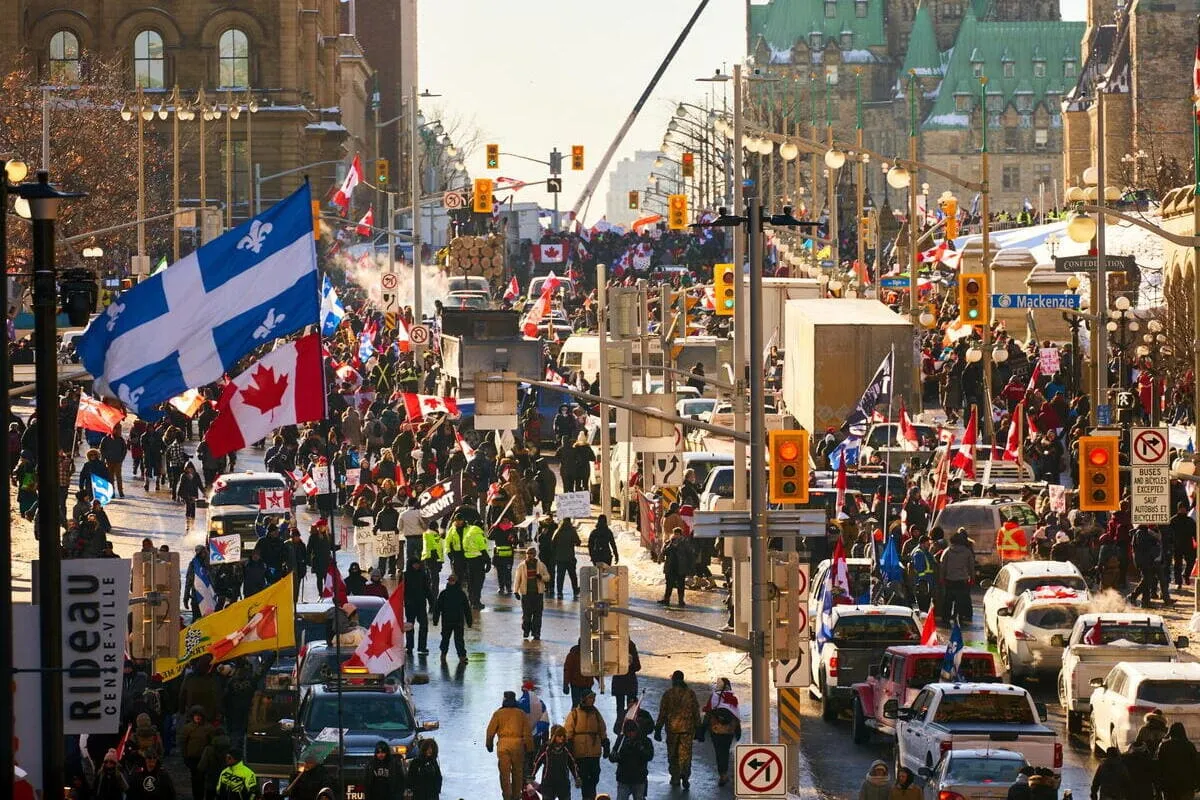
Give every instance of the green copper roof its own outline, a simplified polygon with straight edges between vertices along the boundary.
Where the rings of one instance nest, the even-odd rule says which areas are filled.
[[[925,130],[966,128],[972,124],[970,111],[959,111],[956,95],[971,95],[970,107],[973,111],[979,103],[980,89],[974,70],[975,63],[980,63],[988,80],[987,89],[991,104],[1002,104],[1001,108],[992,107],[992,113],[999,113],[1017,104],[1016,96],[1021,95],[1023,104],[1032,95],[1031,104],[1034,109],[1046,99],[1047,94],[1061,95],[1078,79],[1064,75],[1064,65],[1067,58],[1073,58],[1078,66],[1080,42],[1086,25],[1081,21],[996,22],[982,21],[969,9],[963,20],[945,72],[945,77],[932,109],[922,125]],[[1006,63],[1011,71],[1010,76],[1005,74]],[[1050,113],[1059,113],[1056,103]]]
[[[749,5],[748,29],[750,49],[754,50],[761,38],[771,50],[773,63],[786,63],[790,58],[790,50],[800,41],[810,44],[811,34],[821,33],[823,48],[831,42],[840,47],[842,33],[853,34],[852,50],[886,46],[883,8],[884,0],[774,0],[766,5]]]
[[[919,76],[941,75],[943,70],[942,57],[937,45],[936,36],[932,18],[923,2],[917,9],[901,74],[902,81],[912,70]]]

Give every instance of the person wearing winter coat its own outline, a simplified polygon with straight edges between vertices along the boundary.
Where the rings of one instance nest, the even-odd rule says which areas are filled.
[[[941,571],[945,595],[944,612],[940,605],[938,609],[948,623],[952,617],[956,617],[960,624],[964,626],[970,622],[973,616],[970,594],[970,585],[974,581],[976,568],[975,554],[971,548],[966,529],[960,527],[950,539],[950,545],[940,555]]]
[[[439,595],[433,610],[432,621],[434,625],[441,624],[441,637],[440,650],[443,663],[447,660],[451,637],[453,637],[457,654],[460,661],[467,661],[467,653],[465,645],[464,627],[471,627],[473,623],[472,613],[470,601],[460,585],[457,576],[452,573],[447,579],[446,586]]]
[[[625,719],[627,708],[638,698],[638,680],[637,675],[641,668],[639,653],[631,638],[628,642],[629,668],[626,673],[612,676],[610,688],[610,692],[615,699],[616,707],[614,733],[621,734],[621,721]]]
[[[144,764],[133,772],[129,780],[129,788],[126,795],[127,800],[176,800],[177,795],[170,774],[161,767],[161,750],[152,749],[144,753]]]
[[[330,536],[327,521],[323,518],[317,520],[312,526],[306,547],[307,551],[307,561],[315,576],[319,593],[323,589],[330,565],[334,558],[334,552],[338,549]]]
[[[572,781],[577,788],[581,786],[580,776],[577,764],[567,744],[567,735],[564,727],[556,725],[552,728],[549,741],[535,759],[533,773],[535,777],[541,769],[540,787],[542,800],[570,800]]]
[[[1135,741],[1122,757],[1130,776],[1130,786],[1127,796],[1128,800],[1153,800],[1157,797],[1155,781],[1157,777],[1153,754],[1146,744]]]
[[[572,707],[579,705],[586,693],[590,692],[595,681],[594,677],[583,675],[581,664],[581,646],[578,642],[570,648],[563,664],[563,694],[570,694],[572,701]]]
[[[365,789],[366,800],[392,800],[403,797],[405,786],[405,780],[402,763],[394,757],[390,747],[386,741],[381,740],[376,743],[373,756],[366,766]]]
[[[601,757],[609,757],[610,745],[606,724],[601,714],[595,707],[595,691],[588,690],[584,695],[581,703],[569,712],[564,722],[564,726],[571,751],[577,763],[584,800],[594,800],[600,777]]]
[[[527,548],[525,559],[516,566],[514,580],[514,594],[521,601],[523,638],[530,638],[540,640],[545,595],[551,584],[551,576],[545,564],[539,560],[536,548]]]
[[[1156,756],[1157,770],[1157,783],[1164,800],[1191,800],[1197,787],[1197,768],[1200,764],[1197,758],[1197,748],[1188,738],[1183,723],[1175,722],[1170,725],[1166,737],[1160,742]]]
[[[559,525],[552,538],[553,558],[557,591],[557,599],[562,600],[564,580],[569,576],[574,598],[578,599],[579,591],[575,548],[583,544],[571,519],[565,517]]]
[[[406,649],[410,654],[413,650],[415,633],[418,652],[422,655],[428,654],[428,609],[434,600],[425,566],[419,557],[409,557],[406,569],[403,574],[405,620],[411,623],[411,627],[406,631]]]
[[[922,796],[921,788],[915,784],[913,772],[906,767],[900,767],[897,772],[896,780],[889,793],[889,800],[921,800]]]
[[[436,800],[440,795],[443,780],[438,757],[438,745],[434,739],[422,739],[419,744],[416,756],[409,760],[407,767],[407,778],[408,788],[412,795],[412,800]]]
[[[1135,737],[1134,744],[1144,744],[1149,753],[1153,754],[1157,752],[1160,742],[1165,738],[1168,732],[1168,728],[1165,717],[1160,709],[1155,708],[1144,716],[1144,720]]]
[[[266,588],[268,584],[268,569],[266,564],[263,560],[260,552],[257,548],[251,552],[249,560],[243,566],[243,597],[248,598]]]
[[[125,794],[129,787],[125,776],[118,763],[117,750],[109,749],[105,754],[100,768],[96,773],[93,786],[93,797],[97,800],[124,800]]]
[[[881,760],[876,760],[871,765],[858,793],[858,800],[890,800],[892,785],[887,764]]]
[[[671,787],[680,786],[686,790],[690,788],[693,741],[701,723],[700,707],[694,691],[685,683],[683,672],[676,670],[671,677],[672,684],[661,699],[655,729],[655,739],[660,742],[663,728],[667,728],[667,752]]]
[[[200,760],[214,733],[212,726],[208,724],[202,706],[197,705],[190,707],[188,721],[180,728],[179,743],[182,757],[189,771],[193,798],[203,798],[205,790],[204,773],[199,769]]]
[[[297,775],[294,775],[282,794],[293,800],[317,800],[320,790],[333,786],[333,780],[329,770],[311,753],[306,756],[302,768]]]
[[[596,524],[589,536],[587,544],[589,556],[594,566],[619,564],[619,555],[614,536],[605,514],[598,515]]]
[[[527,715],[518,705],[515,692],[505,691],[501,707],[494,712],[487,727],[485,746],[489,753],[496,752],[502,800],[519,800],[522,794],[526,754],[534,748]],[[549,796],[544,794],[544,800],[549,800]]]
[[[723,787],[728,781],[730,750],[733,741],[741,738],[741,727],[738,708],[739,704],[738,697],[732,692],[730,681],[722,676],[714,682],[712,694],[702,710],[704,714],[704,725],[711,736],[719,778],[718,785]]]
[[[1029,795],[1030,800],[1057,800],[1059,780],[1051,769],[1044,767],[1039,767],[1028,777]]]
[[[648,780],[648,765],[653,760],[654,748],[652,741],[643,734],[636,720],[625,720],[622,731],[609,757],[616,765],[617,794],[615,800],[645,800]]]
[[[223,727],[217,727],[214,732],[200,759],[199,768],[205,778],[205,798],[215,798],[221,773],[226,767],[226,757],[231,750],[232,745],[231,740],[226,731]]]
[[[683,534],[682,528],[675,526],[662,551],[662,558],[666,588],[663,599],[657,602],[662,605],[669,605],[671,593],[674,589],[678,594],[678,605],[684,607],[685,580],[691,574],[694,562],[692,541]]]

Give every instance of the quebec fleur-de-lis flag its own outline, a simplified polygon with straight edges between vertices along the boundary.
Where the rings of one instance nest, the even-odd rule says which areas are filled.
[[[124,293],[91,322],[76,346],[84,367],[95,377],[96,394],[118,398],[128,408],[144,417],[156,404],[213,381],[232,371],[238,360],[261,345],[319,321],[319,281],[311,215],[310,191],[307,183],[283,201],[199,248],[166,270],[149,277]]]

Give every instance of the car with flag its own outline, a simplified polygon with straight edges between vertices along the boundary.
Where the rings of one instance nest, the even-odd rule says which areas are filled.
[[[1188,739],[1194,742],[1200,737],[1200,663],[1165,662],[1143,663],[1119,662],[1104,678],[1092,678],[1093,691],[1090,699],[1091,743],[1093,752],[1101,756],[1107,747],[1117,747],[1124,754],[1134,742],[1147,714],[1157,708],[1170,723],[1182,723]]]
[[[895,720],[897,746],[895,768],[906,767],[916,773],[923,769],[932,769],[948,752],[988,748],[1000,748],[1022,754],[1030,765],[1049,768],[1058,773],[1063,766],[1063,747],[1055,731],[1044,724],[1046,710],[1025,688],[1009,684],[961,681],[931,683],[921,690],[910,704],[902,707],[896,699],[885,703],[884,713]]]
[[[916,458],[922,463],[927,462],[933,454],[938,438],[938,430],[935,426],[919,423],[880,422],[872,425],[868,430],[861,447],[859,464],[868,464],[872,455],[877,455],[882,465],[891,470],[897,470],[911,459]],[[903,435],[908,432],[908,439]]]
[[[984,624],[986,640],[990,644],[996,641],[998,612],[1000,608],[1010,606],[1014,600],[1024,592],[1050,586],[1059,586],[1080,591],[1087,591],[1087,582],[1073,563],[1048,560],[1014,562],[1004,565],[990,581],[983,583],[987,587],[983,597]]]
[[[240,535],[246,557],[260,538],[256,528],[262,525],[264,515],[279,517],[291,512],[291,506],[284,508],[285,498],[290,497],[291,491],[284,477],[277,473],[248,471],[221,475],[214,481],[207,497],[206,531],[210,539],[235,534]],[[268,503],[278,498],[278,502],[271,510],[264,511],[264,497]]]
[[[976,564],[980,571],[991,573],[1003,567],[996,548],[996,533],[1007,522],[1015,522],[1024,532],[1026,542],[1031,541],[1038,524],[1037,515],[1027,503],[1004,496],[992,498],[972,498],[949,504],[934,517],[932,526],[942,528],[949,536],[959,528],[965,528],[975,554]]]
[[[1175,662],[1183,659],[1183,652],[1189,645],[1188,638],[1182,636],[1172,641],[1162,616],[1143,613],[1116,612],[1080,614],[1066,639],[1058,677],[1058,699],[1065,712],[1068,733],[1080,733],[1091,710],[1092,679],[1103,679],[1119,662]]]
[[[1065,637],[1069,635],[1079,615],[1087,611],[1091,600],[1089,591],[1059,586],[1046,586],[1023,592],[1012,604],[997,609],[996,640],[1001,665],[1010,680],[1014,682],[1027,676],[1057,670],[1063,653]]]
[[[854,696],[852,702],[852,739],[857,745],[870,743],[872,732],[894,737],[894,722],[883,714],[884,706],[891,699],[902,705],[909,705],[924,687],[939,680],[946,653],[946,646],[918,644],[893,646],[886,649],[878,663],[869,667],[867,679],[853,685]],[[974,682],[987,681],[997,678],[994,657],[987,651],[974,648],[964,648],[960,662],[960,670],[963,677]]]
[[[810,695],[821,703],[822,719],[832,721],[844,710],[850,709],[855,695],[854,686],[868,677],[870,667],[879,663],[884,652],[893,645],[917,645],[921,639],[919,620],[911,607],[895,605],[839,605],[835,603],[823,609],[816,637],[809,642],[811,675]]]

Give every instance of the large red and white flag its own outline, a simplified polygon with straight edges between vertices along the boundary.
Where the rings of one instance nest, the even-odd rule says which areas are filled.
[[[919,436],[917,431],[906,411],[903,398],[900,398],[899,428],[900,436],[899,438],[902,449],[906,451],[915,451],[919,449],[920,445]]]
[[[964,433],[962,441],[957,451],[954,455],[950,467],[954,469],[960,469],[966,477],[973,479],[976,477],[975,464],[978,433],[978,417],[977,410],[973,407],[972,412]]]
[[[218,402],[218,415],[204,436],[214,457],[220,457],[264,438],[274,430],[284,426],[320,420],[325,416],[325,396],[323,381],[320,334],[312,333],[274,350],[227,383]]]
[[[936,625],[936,619],[932,602],[926,615],[921,632],[921,646],[927,646],[937,645],[938,639]]]
[[[126,416],[123,410],[107,405],[96,398],[86,394],[81,394],[75,422],[76,427],[100,433],[111,434],[115,426],[121,422]]]
[[[1023,403],[1018,403],[1010,424],[1002,460],[1018,462],[1022,461],[1021,454],[1021,437],[1022,417],[1024,416]]]
[[[246,642],[261,641],[278,638],[278,608],[274,605],[263,605],[244,626],[217,640],[208,648],[214,662],[222,661],[232,650]]]
[[[510,280],[510,281],[504,293],[503,298],[505,301],[512,302],[518,299],[520,295],[519,283],[514,275]]]
[[[411,339],[408,325],[403,318],[398,315],[395,316],[396,330],[396,343],[398,350],[402,353],[406,353],[411,352]]]
[[[354,190],[363,181],[363,172],[360,157],[356,154],[348,171],[341,184],[334,194],[331,201],[340,208],[343,216],[349,213]]]
[[[356,234],[363,236],[369,236],[373,233],[374,217],[373,206],[369,206],[368,210],[356,225]]]
[[[323,582],[321,594],[322,598],[334,600],[334,605],[339,607],[346,603],[348,592],[335,560],[331,559]]]
[[[440,413],[459,418],[460,414],[455,398],[411,393],[401,393],[409,421],[414,422],[427,415]]]
[[[549,315],[551,307],[551,294],[543,291],[541,295],[532,305],[522,321],[522,331],[528,338],[537,338],[544,318]]]
[[[405,640],[403,602],[404,584],[402,580],[389,597],[387,603],[380,608],[365,636],[355,651],[345,663],[349,666],[364,666],[371,673],[385,676],[403,667],[405,663]]]
[[[542,264],[557,264],[565,262],[566,253],[566,249],[562,244],[541,244],[533,245],[535,258],[535,261]]]
[[[848,567],[844,547],[840,538],[836,538],[830,572],[832,586],[841,588],[843,595],[847,598],[851,596],[851,590]]]

